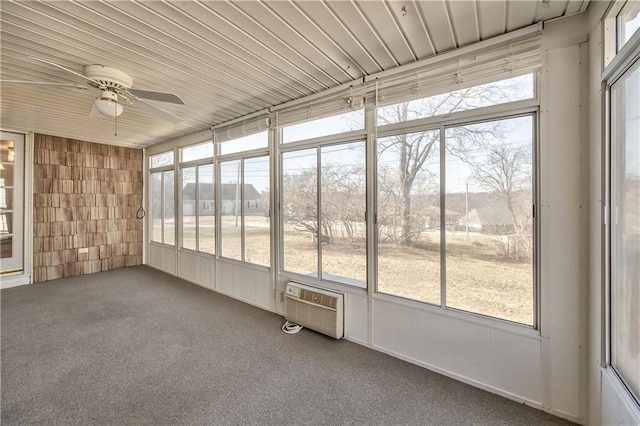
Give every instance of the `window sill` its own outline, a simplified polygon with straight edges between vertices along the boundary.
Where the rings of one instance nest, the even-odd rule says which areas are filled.
[[[543,340],[540,331],[530,326],[496,318],[450,308],[443,308],[439,306],[395,296],[379,293],[375,293],[372,299],[399,305],[431,314],[439,315],[454,319],[488,327],[537,340]]]

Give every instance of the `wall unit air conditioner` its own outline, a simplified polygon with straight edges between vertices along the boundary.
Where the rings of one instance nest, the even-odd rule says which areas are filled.
[[[338,293],[331,292],[293,282],[289,282],[286,287],[285,308],[285,317],[288,320],[340,340],[343,335],[343,295]]]

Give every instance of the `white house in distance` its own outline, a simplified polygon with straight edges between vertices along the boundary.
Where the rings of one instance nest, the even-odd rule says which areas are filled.
[[[220,207],[222,215],[233,215],[240,212],[240,204],[243,203],[244,213],[250,215],[262,215],[266,212],[264,203],[265,199],[268,201],[268,194],[260,194],[252,184],[245,184],[243,188],[244,194],[244,200],[240,201],[240,186],[236,184],[221,184],[221,205]],[[199,205],[198,209],[200,215],[211,215],[215,213],[214,185],[199,184]],[[187,183],[183,189],[184,198],[186,199],[183,203],[183,215],[188,216],[192,216],[196,215],[195,201],[195,183]]]

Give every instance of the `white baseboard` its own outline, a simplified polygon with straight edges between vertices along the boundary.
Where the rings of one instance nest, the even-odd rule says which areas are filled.
[[[26,285],[31,283],[31,279],[30,275],[20,274],[22,275],[4,276],[0,278],[0,289],[5,289],[19,286]]]

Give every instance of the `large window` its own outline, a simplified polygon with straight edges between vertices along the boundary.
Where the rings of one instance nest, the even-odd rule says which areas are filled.
[[[174,151],[166,151],[149,157],[150,176],[149,183],[149,215],[148,224],[150,228],[149,237],[150,241],[171,245],[175,245],[175,235],[176,231],[175,224],[174,200],[175,192]]]
[[[534,82],[534,73],[462,89],[381,107],[377,108],[377,122],[378,126],[407,121],[421,118],[437,116],[475,109],[533,98],[535,89]]]
[[[282,153],[282,174],[283,267],[286,271],[361,287],[366,287],[366,227],[365,222],[366,186],[365,146],[364,140]]]
[[[617,51],[620,51],[625,44],[630,40],[632,36],[640,27],[640,2],[632,0],[628,0],[624,5],[616,17],[617,41]]]
[[[530,325],[534,323],[533,237],[533,158],[534,118],[527,116],[446,128],[445,134],[446,224],[446,306]]]
[[[529,325],[535,325],[534,241],[534,172],[535,110],[528,114],[460,124],[456,121],[448,122],[448,113],[534,98],[533,74],[525,76],[380,108],[377,115],[380,133],[387,134],[383,125],[414,121],[410,131],[377,138],[377,290],[382,293]],[[429,128],[420,128],[424,119],[442,115],[442,124]]]
[[[220,150],[223,154],[219,163],[220,173],[219,217],[221,230],[220,235],[220,257],[268,267],[271,263],[270,184],[270,165],[269,156],[259,154],[261,149],[267,155],[268,143],[268,133],[265,131],[220,143]]]
[[[284,127],[282,133],[282,139],[284,143],[338,134],[349,131],[363,129],[364,127],[364,109],[357,109],[357,110],[345,112],[340,114],[318,119],[306,121],[289,126]]]
[[[631,392],[640,402],[640,60],[636,60],[635,64],[620,77],[611,87],[611,233],[611,363]]]
[[[440,304],[441,279],[440,274],[441,264],[440,243],[441,237],[440,210],[440,153],[439,130],[428,130],[419,132],[399,134],[379,139],[377,159],[378,171],[377,189],[378,291],[434,304]]]
[[[268,146],[268,135],[266,131],[253,134],[224,142],[220,144],[220,154],[224,155],[247,151],[256,149],[267,148]]]
[[[182,226],[181,237],[181,248],[215,254],[215,204],[213,156],[213,142],[206,142],[180,149],[181,199],[181,222]]]
[[[243,162],[243,214],[244,236],[244,261],[265,266],[270,266],[270,188],[269,181],[270,175],[269,156],[260,156],[262,157],[246,158]]]
[[[221,187],[220,194],[221,248],[221,255],[227,258],[238,260],[242,260],[242,213],[243,209],[242,198],[242,187],[241,160],[233,160],[220,163],[220,177]]]

